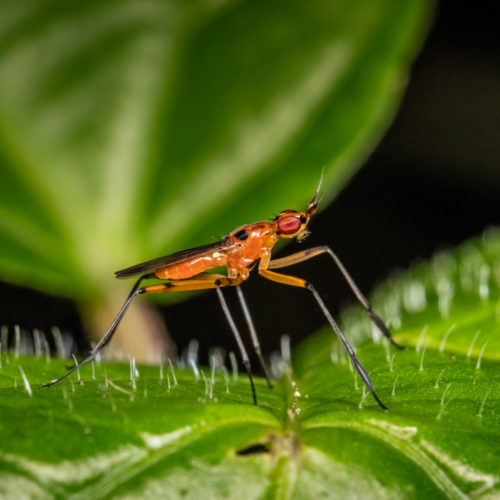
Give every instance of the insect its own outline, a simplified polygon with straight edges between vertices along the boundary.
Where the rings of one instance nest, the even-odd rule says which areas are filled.
[[[321,180],[315,194],[305,211],[284,210],[271,221],[258,222],[239,227],[216,243],[189,249],[141,263],[116,272],[117,279],[139,276],[123,306],[102,338],[83,360],[61,377],[42,386],[46,388],[59,383],[85,364],[93,360],[99,351],[109,343],[119,323],[130,305],[138,295],[210,289],[216,289],[222,308],[234,336],[250,381],[254,405],[258,404],[248,355],[221,289],[228,286],[237,288],[237,293],[251,336],[254,349],[265,374],[268,385],[272,387],[266,366],[263,359],[259,342],[245,299],[239,285],[246,280],[258,261],[258,273],[265,278],[282,284],[306,289],[311,292],[328,322],[343,345],[362,380],[382,409],[387,409],[376,394],[369,376],[313,285],[301,278],[275,271],[313,258],[323,254],[329,255],[341,272],[358,300],[381,332],[397,347],[403,349],[393,339],[386,325],[373,309],[335,253],[327,246],[320,246],[304,250],[282,258],[271,260],[271,251],[280,238],[295,238],[301,242],[308,234],[308,226],[311,216],[316,212],[318,195],[321,185]],[[140,287],[142,281],[151,278],[163,280],[162,283]],[[227,275],[208,272],[220,266],[226,267]]]

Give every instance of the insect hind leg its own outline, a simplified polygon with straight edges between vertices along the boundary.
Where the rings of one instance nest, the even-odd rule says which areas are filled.
[[[138,289],[140,285],[143,280],[148,279],[154,278],[157,276],[153,273],[147,273],[145,274],[144,274],[138,278],[131,290],[128,297],[129,297]]]
[[[132,291],[116,316],[105,334],[98,343],[88,354],[85,358],[73,367],[61,377],[49,383],[43,385],[42,388],[48,388],[64,380],[81,367],[94,359],[101,349],[105,347],[109,343],[115,332],[123,316],[130,305],[137,295],[145,293],[145,288],[140,288]]]

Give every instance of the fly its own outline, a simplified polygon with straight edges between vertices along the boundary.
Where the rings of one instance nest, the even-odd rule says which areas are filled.
[[[295,238],[300,241],[307,237],[310,218],[316,211],[321,183],[304,213],[293,210],[282,211],[271,222],[265,221],[241,226],[216,243],[185,250],[138,264],[116,272],[117,279],[139,276],[127,299],[103,337],[83,360],[61,377],[43,386],[45,388],[55,385],[95,358],[99,351],[109,343],[127,309],[137,296],[145,294],[216,289],[224,313],[234,336],[250,381],[254,404],[258,405],[249,358],[238,330],[222,293],[224,287],[236,287],[238,298],[251,334],[253,346],[265,375],[268,385],[272,387],[268,371],[262,355],[259,341],[244,297],[239,285],[247,279],[250,272],[258,262],[258,273],[269,280],[285,285],[303,288],[311,292],[326,319],[343,345],[361,379],[382,409],[388,410],[376,394],[369,376],[313,285],[304,279],[276,271],[327,253],[340,270],[354,294],[371,319],[389,341],[398,348],[403,349],[393,339],[386,325],[373,309],[335,253],[327,246],[320,246],[304,250],[279,259],[271,259],[271,251],[280,238]],[[142,281],[151,278],[163,280],[162,283],[140,287]],[[226,267],[227,275],[208,272],[220,266]]]

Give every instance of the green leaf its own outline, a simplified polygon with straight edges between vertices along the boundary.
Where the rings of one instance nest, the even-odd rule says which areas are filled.
[[[342,325],[373,382],[376,392],[390,410],[384,413],[348,365],[347,356],[329,329],[312,336],[294,351],[293,368],[287,367],[273,391],[258,377],[256,381],[259,406],[254,406],[246,377],[202,368],[197,379],[192,371],[160,367],[139,367],[139,376],[127,365],[105,363],[82,367],[80,375],[44,391],[40,384],[62,374],[62,361],[3,353],[0,359],[0,441],[0,496],[13,498],[18,496],[94,498],[110,497],[145,498],[317,498],[496,498],[500,493],[500,410],[500,352],[497,333],[500,290],[500,232],[490,232],[384,283],[373,296],[376,309],[389,319],[396,339],[409,347],[402,352],[380,341],[360,308],[349,309],[343,316]],[[31,385],[23,382],[23,372]]]
[[[327,199],[339,190],[377,141],[390,120],[428,17],[428,2],[380,0],[289,2],[263,2],[134,0],[114,1],[10,0],[0,4],[0,278],[92,302],[116,294],[112,271],[148,258],[216,240],[242,223],[268,218],[285,207],[303,207],[314,192],[322,167],[326,167]]]

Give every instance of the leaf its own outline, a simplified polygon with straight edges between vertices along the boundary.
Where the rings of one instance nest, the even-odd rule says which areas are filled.
[[[41,390],[41,383],[60,375],[62,362],[4,352],[0,359],[0,442],[0,490],[2,497],[18,497],[20,493],[37,497],[124,498],[242,498],[362,498],[497,498],[500,490],[500,457],[497,444],[500,439],[500,360],[497,331],[500,290],[500,232],[490,232],[388,281],[374,293],[378,311],[389,317],[396,339],[409,346],[404,352],[372,340],[372,329],[363,311],[356,307],[345,312],[342,323],[347,336],[357,347],[357,356],[369,372],[378,395],[391,410],[383,412],[348,366],[347,357],[329,329],[308,339],[294,351],[292,371],[289,367],[272,391],[261,378],[256,378],[259,407],[253,405],[247,378],[199,367],[198,378],[191,371],[161,367],[139,367],[139,377],[129,365],[107,363],[81,369],[80,375],[48,390]],[[23,372],[31,386],[23,383]],[[20,337],[17,350],[25,344]]]
[[[428,2],[376,0],[295,2],[179,2],[158,0],[94,1],[29,0],[25,2],[4,1],[0,7],[0,272],[1,278],[86,301],[115,303],[114,296],[124,291],[114,283],[112,271],[155,256],[214,241],[242,223],[267,218],[286,207],[302,207],[310,199],[325,165],[327,199],[339,190],[374,145],[389,122],[428,17]]]

